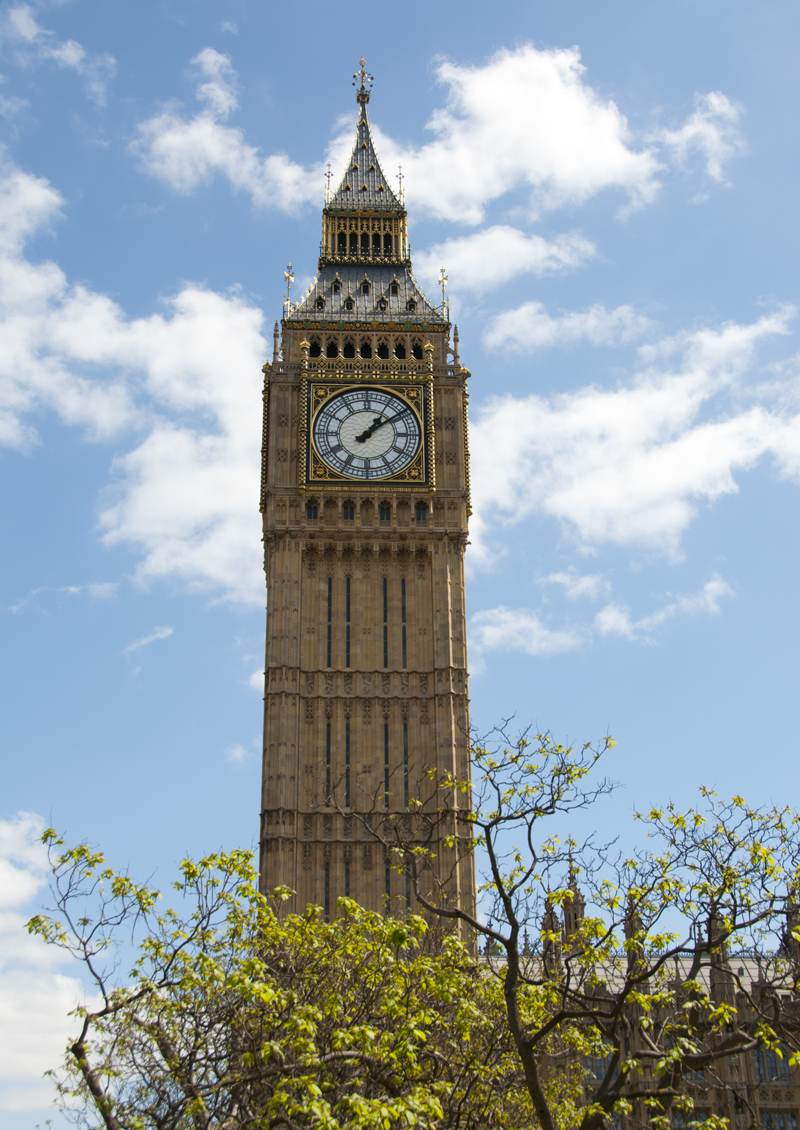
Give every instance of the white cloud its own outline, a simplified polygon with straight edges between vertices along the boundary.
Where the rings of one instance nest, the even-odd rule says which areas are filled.
[[[477,612],[470,619],[470,643],[473,653],[477,650],[479,662],[481,652],[502,648],[521,650],[533,656],[558,654],[572,650],[580,646],[586,636],[582,631],[575,629],[552,630],[545,625],[535,611],[528,609],[510,609],[501,606]]]
[[[264,679],[265,673],[264,669],[257,669],[248,677],[248,684],[254,689],[263,693],[264,689]]]
[[[697,95],[695,99],[696,109],[681,127],[673,130],[665,129],[654,135],[673,152],[675,159],[681,164],[685,164],[691,152],[697,153],[705,162],[705,171],[710,178],[718,182],[724,182],[724,162],[744,148],[738,125],[742,109],[720,92],[712,92],[705,95]]]
[[[506,311],[493,319],[484,335],[484,341],[489,348],[507,348],[514,351],[525,352],[538,348],[587,342],[594,345],[612,345],[625,344],[646,333],[652,324],[647,317],[637,314],[629,304],[609,310],[599,303],[584,311],[574,311],[552,316],[546,312],[542,303],[532,300],[515,309]]]
[[[170,637],[175,630],[171,627],[156,627],[153,631],[146,635],[135,640],[122,649],[122,654],[130,654],[140,650],[153,643]]]
[[[438,80],[448,88],[446,107],[435,112],[428,124],[436,139],[419,148],[402,150],[382,137],[380,151],[387,169],[402,160],[410,206],[422,208],[442,218],[476,224],[482,221],[486,206],[515,188],[529,188],[533,211],[584,201],[606,188],[623,190],[634,204],[650,201],[659,187],[657,159],[649,148],[636,149],[625,118],[613,101],[602,97],[587,83],[578,48],[540,50],[528,43],[515,49],[498,51],[484,66],[461,66],[443,59],[436,68]]]
[[[29,1110],[43,1107],[51,1103],[55,1092],[52,1083],[42,1078],[44,1072],[60,1065],[64,1048],[75,1024],[67,1015],[84,996],[83,987],[77,978],[64,975],[59,969],[67,959],[63,954],[27,934],[25,923],[34,911],[33,900],[39,895],[47,880],[47,857],[40,839],[45,824],[41,817],[21,812],[14,818],[0,821],[0,1110]]]
[[[32,590],[24,597],[19,599],[7,609],[16,615],[37,602],[37,598],[45,594],[79,595],[84,593],[95,599],[112,599],[116,594],[119,586],[119,582],[107,582],[103,583],[92,583],[81,585],[70,585],[57,587],[49,586],[40,586]]]
[[[6,164],[0,167],[0,444],[24,450],[38,441],[31,417],[44,410],[55,411],[64,423],[83,426],[94,439],[107,439],[135,428],[147,430],[139,445],[115,459],[115,483],[101,514],[102,535],[108,545],[128,544],[142,556],[136,576],[140,581],[172,576],[191,586],[221,591],[232,599],[262,604],[264,582],[259,560],[258,516],[253,491],[259,467],[261,366],[268,350],[261,333],[263,314],[236,294],[221,295],[190,284],[163,304],[166,312],[132,320],[108,297],[70,283],[54,262],[34,263],[23,254],[26,241],[58,218],[62,199],[47,182]]]
[[[527,235],[511,226],[493,226],[468,237],[450,239],[415,256],[415,272],[431,285],[435,282],[441,265],[446,265],[452,287],[458,290],[478,289],[486,290],[504,283],[522,273],[541,275],[581,266],[596,253],[595,245],[589,240],[575,234],[561,235],[551,242],[538,235]]]
[[[227,748],[224,755],[227,762],[233,764],[243,764],[250,756],[249,751],[243,746],[238,743]]]
[[[238,106],[236,91],[236,74],[229,57],[207,47],[191,61],[203,76],[195,95],[206,107],[192,117],[184,117],[174,105],[139,125],[133,148],[146,171],[167,183],[178,192],[188,193],[218,174],[226,176],[234,190],[247,192],[257,207],[273,206],[292,213],[305,204],[322,198],[322,165],[310,172],[281,154],[263,156],[260,150],[246,143],[242,130],[222,124]]]
[[[7,10],[0,24],[0,37],[18,46],[18,57],[23,64],[30,65],[37,61],[53,61],[61,68],[73,70],[83,78],[89,97],[98,105],[105,105],[107,84],[113,78],[116,68],[116,60],[108,53],[91,57],[76,40],[59,41],[53,32],[39,25],[30,6],[26,4],[17,4]]]
[[[678,616],[719,615],[721,601],[735,596],[732,587],[718,574],[714,575],[697,593],[682,595],[664,605],[649,615],[635,621],[631,618],[629,609],[616,603],[609,604],[598,613],[595,619],[595,628],[603,635],[619,635],[629,639],[647,637],[670,620]]]
[[[544,578],[545,583],[560,585],[564,590],[567,597],[573,600],[582,598],[597,599],[600,594],[609,588],[609,583],[605,578],[598,574],[581,575],[571,571],[553,573]]]
[[[700,500],[710,501],[738,489],[733,472],[750,468],[767,453],[773,453],[783,474],[800,479],[800,417],[785,405],[737,408],[729,395],[753,361],[756,346],[763,338],[786,333],[793,310],[786,308],[748,325],[732,323],[672,339],[664,345],[664,355],[681,351],[676,371],[646,370],[631,383],[615,389],[591,387],[552,397],[496,397],[475,415],[472,428],[474,514],[471,535],[477,560],[489,557],[489,524],[517,522],[535,513],[553,516],[572,529],[584,548],[602,542],[645,546],[674,555]]]

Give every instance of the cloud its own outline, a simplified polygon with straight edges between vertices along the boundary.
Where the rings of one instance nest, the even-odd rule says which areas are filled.
[[[220,174],[226,177],[235,191],[245,191],[257,207],[275,207],[290,214],[311,201],[322,201],[322,165],[310,172],[281,154],[263,156],[260,150],[246,143],[242,130],[223,124],[237,106],[237,76],[229,57],[207,47],[191,61],[201,78],[195,97],[206,106],[191,118],[184,117],[176,106],[167,107],[161,113],[139,125],[132,147],[145,170],[185,195]]]
[[[91,57],[76,40],[59,41],[53,32],[39,25],[30,6],[26,4],[17,4],[7,10],[0,24],[0,36],[10,42],[18,45],[18,58],[23,65],[30,65],[39,61],[53,61],[62,69],[71,69],[83,78],[89,97],[98,105],[105,105],[107,85],[116,72],[116,61],[112,55],[106,53]]]
[[[264,679],[265,673],[264,669],[257,669],[248,677],[248,684],[254,689],[263,693],[264,689]]]
[[[714,575],[697,593],[679,596],[651,614],[636,621],[632,620],[628,608],[615,603],[609,604],[597,614],[594,625],[601,635],[618,635],[631,640],[649,636],[668,621],[678,616],[719,615],[721,611],[720,604],[722,600],[732,598],[734,593],[730,585],[718,574]]]
[[[80,980],[60,972],[60,968],[69,958],[27,934],[25,923],[34,911],[33,901],[46,885],[48,872],[46,852],[40,840],[44,827],[43,818],[31,813],[20,813],[10,819],[0,819],[0,1110],[31,1110],[49,1105],[54,1097],[53,1083],[42,1078],[45,1071],[58,1067],[74,1023],[67,1015],[85,995]]]
[[[648,318],[637,314],[629,304],[608,311],[602,304],[596,304],[587,310],[569,312],[556,316],[547,315],[542,302],[532,301],[499,315],[491,322],[483,337],[488,348],[502,348],[522,352],[558,345],[572,345],[585,342],[595,345],[614,345],[625,344],[646,333],[652,324]]]
[[[121,654],[130,654],[140,650],[153,643],[170,637],[175,630],[171,627],[156,627],[152,632],[132,642],[122,649]]]
[[[116,594],[119,586],[119,582],[107,582],[103,583],[91,583],[82,585],[57,587],[49,586],[40,586],[32,590],[24,597],[19,599],[13,604],[7,609],[16,615],[30,607],[43,594],[55,594],[78,595],[85,593],[95,599],[112,599]]]
[[[561,586],[564,590],[567,597],[573,600],[582,598],[597,599],[600,594],[609,588],[608,580],[599,575],[580,575],[570,571],[553,573],[544,578],[544,582]]]
[[[435,282],[442,263],[447,267],[451,285],[458,290],[480,289],[486,290],[504,283],[520,274],[531,273],[540,276],[546,273],[562,271],[581,266],[596,254],[595,244],[576,234],[561,235],[551,242],[538,235],[527,235],[511,226],[493,226],[471,236],[447,240],[415,256],[415,271],[421,278],[431,283]]]
[[[234,600],[263,604],[263,581],[258,542],[258,517],[253,492],[259,467],[261,366],[268,350],[261,332],[263,314],[236,293],[222,295],[191,284],[163,302],[163,312],[132,320],[109,297],[70,283],[55,262],[34,262],[25,255],[25,243],[60,217],[62,198],[46,181],[19,170],[7,160],[0,165],[0,445],[24,451],[39,442],[33,422],[35,414],[52,410],[64,423],[82,427],[93,441],[119,438],[134,429],[144,433],[137,445],[115,458],[113,486],[108,490],[100,518],[102,535],[107,545],[129,545],[141,558],[134,578],[143,584],[160,577],[176,578],[191,587],[217,591]]]
[[[474,559],[486,561],[490,555],[490,526],[515,523],[537,513],[561,520],[585,549],[604,542],[643,547],[678,556],[681,536],[694,517],[699,501],[709,502],[738,490],[733,473],[753,467],[768,452],[774,456],[782,474],[800,481],[800,415],[794,414],[789,398],[785,404],[740,406],[730,398],[752,363],[758,343],[772,336],[786,334],[793,309],[786,307],[747,325],[735,323],[678,336],[647,350],[647,356],[663,359],[678,354],[673,370],[651,367],[623,386],[611,390],[593,386],[551,397],[501,397],[492,399],[474,418],[471,429],[475,513],[471,530]]]
[[[502,648],[521,650],[532,656],[560,654],[575,649],[584,642],[585,633],[576,629],[552,630],[544,624],[537,613],[529,609],[510,609],[500,606],[493,609],[477,612],[470,619],[470,641],[472,652],[478,651],[478,662],[480,662],[480,652]]]
[[[720,92],[712,92],[705,95],[697,95],[695,99],[696,109],[681,127],[673,130],[664,129],[653,135],[672,151],[675,160],[682,165],[686,164],[691,153],[697,153],[705,162],[705,172],[715,182],[725,182],[723,164],[734,155],[743,151],[744,144],[738,128],[742,109]]]
[[[238,743],[227,748],[225,752],[225,760],[231,764],[243,764],[250,756],[249,751],[243,746]]]

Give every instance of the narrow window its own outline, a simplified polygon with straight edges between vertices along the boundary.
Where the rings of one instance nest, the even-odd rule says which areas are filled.
[[[326,920],[328,920],[330,916],[330,866],[327,861],[325,864],[324,891],[324,911]]]
[[[384,233],[383,242],[383,251],[385,256],[391,256],[392,252],[392,237],[390,233]]]
[[[403,754],[404,776],[404,804],[407,809],[409,800],[409,770],[408,747],[408,724],[404,721],[403,728]]]
[[[345,504],[343,507],[343,519],[351,521],[354,520],[354,505]]]
[[[345,728],[345,807],[350,808],[350,722],[347,720]]]
[[[388,669],[388,581],[386,577],[383,580],[383,638],[384,660],[384,667]]]
[[[338,253],[341,255],[346,255],[347,251],[347,234],[344,232],[339,232],[337,237],[338,241]],[[333,287],[337,287],[335,283]]]
[[[426,522],[427,518],[427,506],[423,503],[418,503],[416,506],[416,518],[417,522]]]
[[[402,633],[402,666],[406,669],[407,663],[406,640],[406,581],[404,577],[401,580],[401,611]]]
[[[381,234],[375,231],[372,235],[372,251],[374,256],[379,256],[381,251]]]
[[[365,280],[361,285],[361,295],[370,295],[370,283]]]
[[[337,357],[339,352],[338,347],[338,342],[331,340],[327,342],[326,353],[326,357],[332,359]]]
[[[363,256],[368,256],[369,252],[369,234],[365,232],[361,234],[361,252]]]
[[[325,305],[324,297],[320,297],[316,299],[315,306],[317,310],[323,310]]]
[[[354,302],[352,298],[348,297],[344,302],[345,307],[348,311],[352,311],[354,306]],[[345,348],[345,356],[347,356],[347,345]]]
[[[321,356],[321,345],[319,339],[313,339],[310,345],[309,352],[309,358],[317,358]],[[317,307],[320,310],[321,308],[318,300]]]
[[[350,896],[350,868],[348,863],[345,867],[345,896],[348,897]]]
[[[372,356],[372,348],[370,343],[366,341],[361,343],[360,352],[360,356],[364,359],[370,359]]]
[[[326,807],[330,807],[331,799],[331,721],[326,722]]]
[[[384,723],[384,808],[389,809],[389,782],[390,778],[389,765],[389,724],[386,720]]]
[[[340,293],[341,285],[339,281],[334,281],[332,285],[332,293],[336,294]]]
[[[423,350],[421,344],[415,341],[412,346],[412,356],[417,360],[423,360]]]
[[[381,312],[385,312],[387,309],[387,301],[383,298],[379,300],[378,307]]]
[[[416,312],[416,301],[413,299],[409,299],[406,304],[407,311],[412,312]]]
[[[344,343],[343,356],[347,359],[351,359],[355,357],[355,345],[351,340]],[[347,300],[351,303],[347,308],[352,310],[352,300]],[[346,301],[345,305],[347,305]]]
[[[377,356],[381,359],[389,359],[389,351],[388,342],[383,341],[378,344],[377,351]],[[380,309],[386,309],[386,304],[384,301]]]
[[[399,287],[397,283],[391,283],[390,286],[390,296],[397,296],[399,293]]]
[[[394,352],[396,357],[401,360],[406,360],[406,349],[405,345],[401,342],[396,342]]]
[[[327,602],[327,667],[331,668],[332,634],[332,577],[328,577]]]
[[[355,232],[351,232],[349,240],[350,247],[349,248],[351,257],[358,254],[358,234]]]
[[[307,519],[312,520],[318,520],[318,509],[317,505],[308,504],[307,509]]]
[[[391,506],[381,504],[379,508],[379,520],[389,522],[391,519]]]
[[[346,646],[346,667],[350,668],[350,646],[351,632],[350,617],[351,595],[351,579],[348,575],[346,579]],[[349,732],[349,722],[348,724],[348,734]]]

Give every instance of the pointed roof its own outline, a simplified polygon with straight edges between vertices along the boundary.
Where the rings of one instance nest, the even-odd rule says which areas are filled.
[[[390,187],[382,170],[373,144],[367,112],[372,78],[365,70],[365,61],[362,56],[360,73],[361,83],[356,95],[360,110],[355,141],[348,165],[337,188],[328,201],[327,208],[350,209],[375,208],[389,210],[402,210],[403,205]]]

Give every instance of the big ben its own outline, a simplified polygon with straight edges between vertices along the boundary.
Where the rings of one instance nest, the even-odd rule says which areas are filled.
[[[338,187],[326,197],[317,277],[301,301],[285,305],[271,364],[265,365],[261,503],[268,599],[260,853],[261,890],[283,886],[297,892],[288,905],[296,911],[315,903],[331,918],[339,896],[349,896],[368,909],[400,915],[416,908],[411,877],[386,848],[378,826],[392,820],[412,838],[425,822],[441,831],[428,839],[428,868],[439,896],[473,907],[476,887],[471,851],[462,852],[430,817],[437,807],[436,783],[449,775],[464,782],[470,773],[464,568],[470,506],[466,379],[445,303],[431,304],[412,277],[404,199],[389,186],[373,145],[367,111],[371,82],[362,61],[357,97],[359,115],[352,154]],[[463,817],[471,801],[467,790],[450,795]]]

